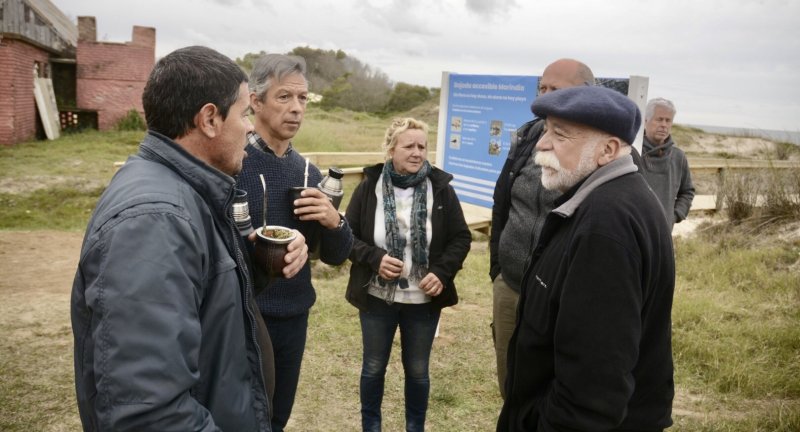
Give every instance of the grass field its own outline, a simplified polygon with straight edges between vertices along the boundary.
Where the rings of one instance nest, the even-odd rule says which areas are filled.
[[[677,282],[673,312],[673,335],[676,388],[672,431],[793,432],[800,430],[800,239],[798,224],[756,231],[751,227],[704,227],[698,235],[676,240]],[[113,173],[113,163],[134,152],[141,133],[92,133],[69,135],[55,142],[38,142],[0,149],[0,384],[0,431],[80,431],[73,389],[72,340],[69,317],[69,294],[82,233],[95,200]],[[486,237],[476,233],[472,250],[456,281],[461,299],[458,305],[443,312],[439,336],[435,341],[431,367],[432,381],[428,426],[431,431],[492,431],[501,402],[497,391],[490,329],[491,301]],[[337,268],[316,264],[314,280],[319,298],[311,313],[308,345],[290,431],[358,430],[360,424],[358,394],[361,347],[357,311],[343,299],[348,266]],[[377,151],[387,120],[346,112],[311,112],[296,143],[300,151]],[[386,431],[402,430],[402,372],[396,343],[387,376],[384,412]]]

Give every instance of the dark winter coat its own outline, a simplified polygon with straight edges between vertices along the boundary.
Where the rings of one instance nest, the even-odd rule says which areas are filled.
[[[471,234],[465,220],[460,203],[453,188],[449,184],[453,176],[433,166],[428,178],[432,181],[433,209],[430,216],[432,224],[432,235],[429,247],[429,271],[435,274],[444,285],[443,293],[431,299],[431,304],[438,309],[454,305],[458,302],[458,295],[453,280],[456,274],[461,268],[470,248]],[[354,235],[354,243],[350,256],[352,263],[346,295],[348,301],[361,310],[365,310],[368,296],[367,287],[372,275],[378,271],[382,257],[388,252],[374,245],[374,229],[377,200],[375,189],[383,168],[383,163],[364,169],[365,179],[356,187],[346,212],[346,217]]]
[[[671,425],[671,405],[674,393],[671,341],[671,310],[675,277],[674,257],[669,227],[663,217],[660,205],[628,156],[601,168],[556,200],[556,207],[548,216],[538,245],[523,279],[517,325],[509,346],[508,361],[507,397],[498,423],[497,431],[658,431]]]
[[[265,347],[258,346],[257,309],[252,298],[252,283],[239,242],[239,234],[231,216],[235,180],[190,155],[172,140],[151,132],[142,141],[138,155],[132,156],[117,173],[98,202],[86,232],[73,286],[71,303],[76,391],[81,420],[86,431],[269,431],[271,424],[261,360]]]

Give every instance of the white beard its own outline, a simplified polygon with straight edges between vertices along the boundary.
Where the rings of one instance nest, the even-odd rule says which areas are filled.
[[[592,143],[585,144],[577,167],[572,170],[567,170],[561,167],[560,163],[552,150],[544,151],[538,151],[535,156],[534,162],[542,167],[541,181],[544,188],[550,190],[557,190],[565,192],[583,179],[587,177],[599,167],[594,157],[594,152],[600,141],[599,139]]]

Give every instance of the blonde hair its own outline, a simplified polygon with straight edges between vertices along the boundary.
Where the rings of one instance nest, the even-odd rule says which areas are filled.
[[[395,118],[386,130],[382,147],[385,152],[385,158],[390,159],[390,152],[395,146],[399,135],[408,130],[422,130],[425,134],[427,139],[429,128],[429,126],[423,121],[408,117],[409,118]]]

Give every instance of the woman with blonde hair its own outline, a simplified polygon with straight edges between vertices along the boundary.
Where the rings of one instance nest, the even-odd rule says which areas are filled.
[[[381,431],[381,406],[384,390],[384,378],[396,329],[400,327],[402,360],[405,376],[405,414],[407,431],[423,431],[430,388],[428,368],[433,340],[442,308],[456,304],[458,297],[453,281],[470,248],[471,235],[455,192],[450,183],[453,176],[433,166],[427,161],[428,147],[428,125],[411,117],[394,120],[387,129],[383,145],[387,158],[385,162],[364,169],[365,178],[357,187],[347,208],[346,217],[354,235],[354,243],[350,256],[352,263],[346,297],[358,309],[362,328],[363,358],[360,386],[362,425],[363,431]]]

